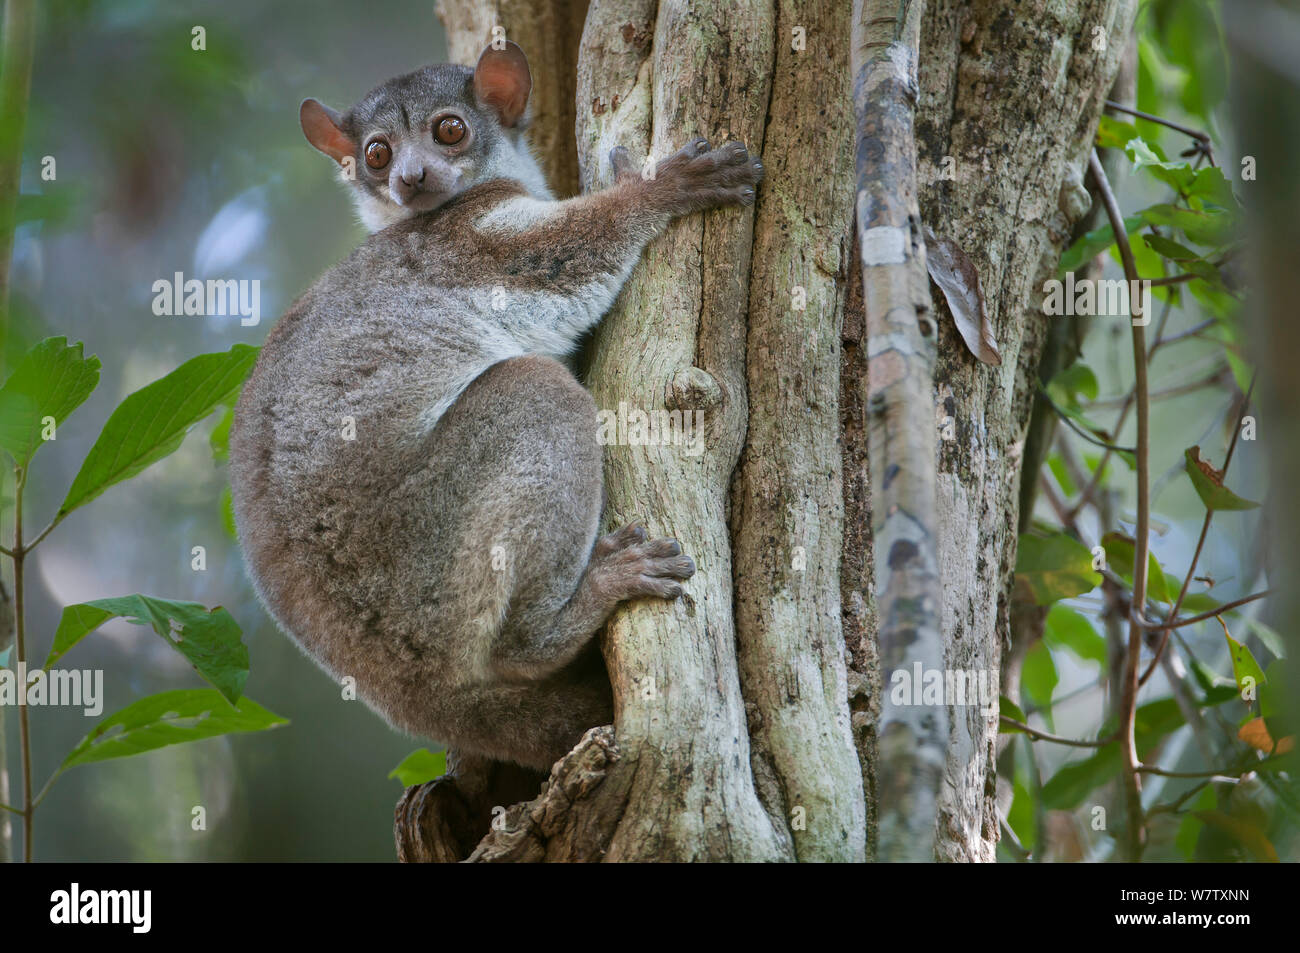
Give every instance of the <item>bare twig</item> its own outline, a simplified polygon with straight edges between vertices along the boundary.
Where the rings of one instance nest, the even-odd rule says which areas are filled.
[[[1080,427],[1073,419],[1054,403],[1044,388],[1040,384],[1039,395],[1068,427],[1087,442],[1112,452],[1133,453],[1135,448],[1114,445],[1101,440]]]
[[[1206,133],[1183,125],[1156,115],[1131,108],[1107,99],[1105,104],[1107,108],[1162,125],[1191,137],[1196,141],[1198,152],[1206,158],[1212,166],[1216,164],[1214,160],[1210,136]]]
[[[1148,818],[1161,813],[1178,813],[1184,804],[1210,784],[1213,780],[1207,779],[1195,785],[1174,801],[1168,804],[1153,805],[1147,812]]]
[[[1145,832],[1134,728],[1136,717],[1140,655],[1143,641],[1143,628],[1133,623],[1130,629],[1121,689],[1120,720],[1120,739],[1124,762],[1122,771],[1127,828],[1125,832],[1127,853],[1130,860],[1140,859],[1145,840]],[[1146,602],[1150,511],[1149,488],[1149,398],[1147,382],[1147,353],[1144,324],[1131,321],[1134,363],[1137,434],[1136,464],[1137,474],[1137,519],[1134,560],[1133,606],[1144,607]],[[1126,277],[1130,282],[1138,279],[1136,264],[1123,223],[1123,216],[1095,148],[1090,155],[1090,167],[1116,237]]]
[[[1102,739],[1092,741],[1072,739],[1045,733],[1006,716],[1001,714],[1000,722],[1020,730],[1033,739],[1074,747],[1099,748],[1118,740],[1118,731]]]
[[[1174,620],[1156,621],[1150,620],[1133,610],[1130,614],[1130,622],[1141,629],[1154,631],[1179,628],[1217,617],[1223,613],[1247,604],[1267,597],[1273,594],[1273,590],[1264,590],[1221,605],[1197,615]]]
[[[1191,582],[1194,576],[1215,510],[1207,508],[1198,540],[1189,568],[1186,574],[1178,596],[1168,614],[1166,622],[1175,619],[1188,591]],[[1241,406],[1237,422],[1225,458],[1222,472],[1225,477],[1232,459],[1241,429],[1242,421],[1249,406],[1256,382],[1253,378]],[[1156,649],[1153,658],[1146,671],[1139,680],[1139,686],[1144,685],[1150,678],[1168,643],[1170,633],[1170,629],[1166,628]],[[1191,623],[1186,621],[1177,624],[1182,625]],[[1227,611],[1221,607],[1218,612]]]
[[[1154,766],[1138,764],[1136,770],[1141,773],[1170,778],[1193,779],[1206,778],[1213,782],[1219,782],[1236,783],[1240,777],[1253,771],[1253,767],[1234,772],[1221,770],[1183,772],[1165,770]]]

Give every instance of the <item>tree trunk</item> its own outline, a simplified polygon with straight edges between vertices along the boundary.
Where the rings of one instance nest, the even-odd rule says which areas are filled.
[[[867,459],[865,306],[852,243],[854,114],[849,63],[851,14],[846,0],[592,0],[577,53],[563,38],[529,32],[574,16],[575,4],[442,1],[453,58],[471,62],[499,24],[526,49],[536,82],[559,88],[576,74],[576,181],[587,191],[607,183],[610,148],[665,157],[693,136],[740,140],[761,154],[768,171],[754,210],[725,210],[679,219],[650,247],[596,336],[588,383],[600,408],[702,413],[706,440],[699,456],[679,446],[610,446],[606,454],[607,525],[642,519],[655,535],[675,535],[700,566],[681,601],[627,605],[611,620],[602,643],[616,697],[615,725],[593,729],[556,768],[535,799],[498,812],[488,836],[473,844],[474,804],[508,804],[506,789],[485,768],[455,763],[448,779],[408,790],[398,808],[397,840],[402,859],[534,860],[862,860],[874,847],[873,817],[898,808],[877,773],[876,730],[881,701]],[[934,386],[922,399],[955,418],[955,440],[923,434],[935,454],[939,618],[947,668],[996,674],[1008,630],[1020,460],[1046,328],[1034,297],[1087,203],[1076,200],[1095,125],[1132,21],[1133,0],[932,2],[921,17],[915,147],[921,220],[958,243],[977,266],[1003,358],[1000,368],[976,363],[958,336],[940,294],[929,305],[938,328]],[[945,771],[936,806],[913,820],[934,830],[935,857],[991,861],[999,832],[994,810],[996,713],[969,706],[949,709]],[[568,148],[563,110],[535,103],[538,155]],[[546,167],[562,193],[564,162]]]

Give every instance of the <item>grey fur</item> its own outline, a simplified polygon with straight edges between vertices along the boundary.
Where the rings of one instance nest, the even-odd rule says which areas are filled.
[[[675,598],[696,567],[673,540],[649,540],[638,526],[596,539],[603,500],[595,402],[559,361],[605,313],[644,247],[673,214],[751,201],[763,167],[736,142],[711,152],[700,139],[660,164],[654,181],[643,181],[620,149],[611,157],[618,176],[613,189],[563,202],[552,202],[521,139],[478,106],[465,69],[443,65],[399,78],[373,92],[343,117],[341,128],[362,138],[369,123],[430,116],[452,106],[472,120],[478,151],[461,166],[460,187],[429,212],[405,217],[376,233],[300,297],[271,332],[240,399],[231,436],[231,477],[237,525],[252,579],[277,623],[336,678],[353,677],[361,697],[397,728],[454,746],[460,752],[545,770],[590,728],[612,718],[610,686],[592,638],[619,601],[640,597]],[[357,183],[376,202],[385,199],[374,183]],[[345,418],[355,421],[355,439],[345,439]]]

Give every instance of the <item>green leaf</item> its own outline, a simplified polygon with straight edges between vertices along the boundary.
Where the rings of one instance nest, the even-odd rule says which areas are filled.
[[[1087,365],[1081,362],[1075,362],[1053,376],[1047,388],[1054,401],[1063,405],[1079,405],[1080,396],[1090,401],[1097,399],[1099,388],[1096,376]]]
[[[1080,490],[1074,483],[1061,455],[1054,452],[1047,458],[1047,466],[1066,497],[1072,497]]]
[[[1005,695],[1001,695],[999,699],[999,709],[1000,715],[1014,720],[1022,724],[1027,724],[1028,720],[1019,706]],[[1003,724],[1000,728],[1001,733],[1023,733],[1023,729]]]
[[[1174,843],[1185,858],[1190,861],[1194,859],[1196,846],[1204,823],[1194,812],[1212,810],[1217,807],[1217,793],[1213,785],[1204,788],[1190,805],[1189,810],[1179,827]]]
[[[1203,503],[1208,510],[1247,510],[1257,508],[1258,503],[1241,498],[1223,485],[1223,473],[1201,459],[1198,445],[1185,450],[1185,469]]]
[[[1279,633],[1267,625],[1257,619],[1249,619],[1246,624],[1276,659],[1283,659],[1287,656],[1285,642]]]
[[[1133,161],[1135,170],[1146,169],[1159,179],[1172,187],[1181,195],[1185,195],[1190,189],[1195,178],[1195,171],[1187,161],[1173,162],[1165,161],[1163,155],[1158,153],[1158,147],[1153,147],[1139,137],[1128,142],[1125,147],[1125,151]]]
[[[1018,837],[1022,846],[1027,850],[1032,851],[1035,845],[1037,831],[1035,822],[1033,799],[1028,790],[1017,776],[1013,781],[1013,799],[1007,814],[1007,823]]]
[[[1044,638],[1049,646],[1066,648],[1082,661],[1097,662],[1104,670],[1108,661],[1108,654],[1105,640],[1082,614],[1061,603],[1052,606],[1046,618],[1044,633]]]
[[[1162,203],[1150,207],[1139,213],[1141,220],[1153,225],[1179,229],[1195,244],[1218,247],[1232,239],[1235,226],[1235,217],[1220,211],[1209,211],[1202,209],[1181,208],[1172,204]]]
[[[1184,725],[1185,720],[1181,710],[1178,706],[1176,699],[1170,697],[1153,701],[1139,706],[1135,713],[1134,731],[1135,745],[1139,758],[1144,758],[1170,734]]]
[[[1234,678],[1240,691],[1244,694],[1249,690],[1252,697],[1258,698],[1261,686],[1266,682],[1265,674],[1246,645],[1235,640],[1224,625],[1224,632],[1228,645],[1232,662]]]
[[[113,485],[135,475],[178,448],[188,430],[222,404],[231,402],[256,360],[257,348],[239,343],[228,352],[199,355],[157,381],[128,396],[113,412],[77,475],[59,511],[60,517],[92,500]]]
[[[44,665],[46,671],[87,635],[112,618],[123,617],[135,624],[147,625],[190,661],[200,676],[220,691],[233,705],[238,701],[249,673],[249,654],[242,640],[240,627],[225,609],[219,607],[209,610],[199,603],[171,601],[137,594],[118,598],[103,599],[66,607],[63,611],[49,655]]]
[[[232,708],[218,692],[207,688],[165,692],[140,699],[100,722],[64,760],[60,772],[73,766],[143,753],[169,745],[194,741],[226,734],[265,730],[289,723],[246,697]]]
[[[1096,146],[1100,148],[1121,148],[1130,140],[1138,136],[1138,131],[1135,126],[1107,115],[1102,114],[1095,139]]]
[[[1049,780],[1042,787],[1042,800],[1045,807],[1060,810],[1072,810],[1080,806],[1091,792],[1117,775],[1121,767],[1121,754],[1117,745],[1109,744],[1089,757],[1065,765]]]
[[[1206,167],[1197,171],[1188,191],[1190,197],[1202,198],[1218,206],[1231,210],[1238,209],[1237,200],[1222,170],[1215,167]]]
[[[1219,607],[1221,603],[1206,593],[1190,593],[1183,599],[1182,612],[1188,614],[1199,614]],[[1170,590],[1176,592],[1182,584],[1177,580],[1169,576]],[[1236,613],[1235,609],[1229,611]]]
[[[223,528],[228,536],[233,540],[238,541],[238,535],[233,508],[232,488],[228,485],[223,488],[220,501],[221,515]]]
[[[1190,2],[1183,0],[1156,0],[1151,6],[1156,36],[1166,59],[1182,71],[1183,82],[1179,91],[1179,103],[1184,111],[1207,122],[1212,121],[1212,111],[1223,99],[1227,90],[1228,72],[1227,59],[1214,4]]]
[[[1019,539],[1015,572],[1025,577],[1038,605],[1049,605],[1061,599],[1079,595],[1089,591],[1097,585],[1099,577],[1092,569],[1092,557],[1090,551],[1076,540],[1063,533],[1045,536],[1022,534]]]
[[[52,337],[40,341],[21,360],[12,374],[0,389],[0,447],[10,455],[18,466],[25,468],[42,442],[43,419],[52,417],[57,427],[90,395],[98,384],[101,364],[97,356],[83,358],[83,344],[68,345],[66,337]]]
[[[1050,730],[1054,730],[1051,708],[1054,691],[1059,683],[1059,676],[1049,647],[1042,641],[1038,641],[1027,652],[1022,666],[1021,687],[1023,693],[1043,715],[1047,721]]]
[[[411,753],[388,774],[388,778],[398,780],[405,788],[421,784],[437,779],[447,773],[446,751],[431,753],[428,749],[422,748]]]
[[[212,451],[214,462],[227,462],[229,458],[229,441],[231,427],[233,423],[234,409],[233,405],[227,408],[210,435],[209,444]]]
[[[1204,696],[1201,700],[1201,706],[1214,706],[1239,697],[1236,684],[1233,680],[1220,675],[1199,659],[1192,659],[1190,665],[1193,675],[1204,692]]]
[[[1168,259],[1181,263],[1203,260],[1200,254],[1187,248],[1179,243],[1155,234],[1145,234],[1141,237],[1147,245],[1159,254]]]
[[[1062,274],[1071,271],[1075,271],[1116,242],[1111,225],[1106,224],[1081,236],[1063,253],[1060,268]],[[1139,214],[1124,219],[1126,232],[1131,235],[1141,227],[1143,220]]]
[[[1106,552],[1107,565],[1131,586],[1134,578],[1135,542],[1132,538],[1113,531],[1102,536],[1101,543]],[[1172,599],[1168,586],[1168,580],[1153,553],[1148,553],[1147,592],[1148,597],[1161,603],[1172,604]]]

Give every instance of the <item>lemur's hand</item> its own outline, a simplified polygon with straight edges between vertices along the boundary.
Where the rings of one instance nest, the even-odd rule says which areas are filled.
[[[611,151],[610,158],[617,185],[639,185],[652,203],[671,215],[682,215],[698,210],[754,203],[757,185],[764,175],[764,168],[759,158],[751,155],[741,142],[730,141],[713,151],[706,140],[700,137],[671,156],[652,166],[648,164],[644,170],[636,167],[625,148],[618,147]]]

